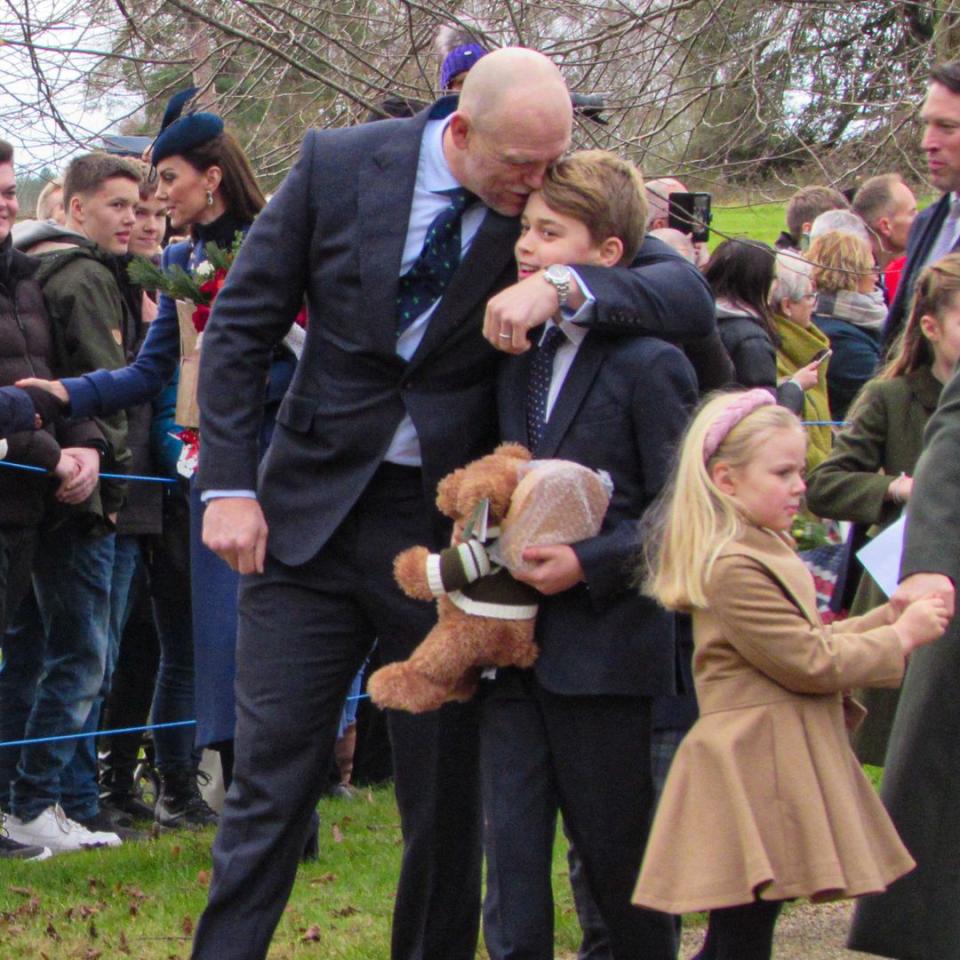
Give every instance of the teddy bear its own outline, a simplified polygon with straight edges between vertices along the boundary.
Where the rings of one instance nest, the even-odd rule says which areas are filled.
[[[440,708],[445,702],[470,700],[484,667],[532,667],[539,652],[533,637],[539,594],[532,587],[511,577],[510,570],[523,569],[522,549],[535,544],[573,543],[598,533],[612,492],[607,476],[566,460],[533,460],[529,451],[518,443],[503,443],[493,452],[444,477],[438,485],[437,508],[454,521],[455,544],[438,554],[416,545],[395,557],[394,572],[398,584],[410,598],[437,601],[437,623],[407,660],[386,665],[372,674],[367,689],[376,705],[418,713]]]

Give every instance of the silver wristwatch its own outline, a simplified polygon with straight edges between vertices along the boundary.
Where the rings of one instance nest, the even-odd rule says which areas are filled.
[[[572,272],[568,266],[560,264],[553,264],[545,268],[543,275],[545,280],[556,289],[558,297],[559,307],[563,308],[567,306],[572,284]]]

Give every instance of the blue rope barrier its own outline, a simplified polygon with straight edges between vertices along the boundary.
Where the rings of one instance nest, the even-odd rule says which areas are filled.
[[[197,720],[188,720],[172,722],[100,731],[84,732],[40,738],[0,742],[0,748],[21,746],[56,742],[100,736],[121,734],[196,725]]]
[[[843,427],[849,425],[850,421],[815,420],[808,421],[801,421],[801,424],[805,426],[823,426],[821,425]]]
[[[0,748],[15,747],[94,737],[115,735],[181,727],[186,726],[196,726],[197,720],[185,720],[165,723],[85,732],[39,738],[0,742]],[[346,697],[346,700],[360,700],[369,698],[369,694],[360,694]]]
[[[171,478],[126,474],[99,473],[100,478],[117,479],[117,480],[151,482],[167,484],[177,484],[178,480]],[[45,469],[40,467],[0,460],[0,467],[4,467],[32,472],[36,472],[44,474],[49,473]]]

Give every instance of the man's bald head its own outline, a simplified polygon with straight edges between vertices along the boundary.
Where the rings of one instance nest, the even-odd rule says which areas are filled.
[[[686,186],[676,178],[659,178],[645,182],[648,204],[648,228],[653,229],[660,229],[669,227],[669,196],[673,193],[683,193],[688,192]]]
[[[569,92],[557,67],[546,57],[536,51],[520,48],[505,48],[493,52],[478,61],[467,75],[456,112],[451,117],[444,139],[444,152],[451,170],[462,185],[476,194],[492,209],[509,216],[519,215],[529,194],[540,187],[548,165],[562,156],[569,146],[572,126],[572,109]]]
[[[518,109],[533,108],[550,115],[556,120],[572,125],[572,107],[568,89],[559,70],[551,60],[537,51],[516,47],[508,47],[495,51],[478,61],[468,74],[460,95],[458,111],[466,114],[474,124],[484,127],[491,121],[502,122],[503,114]]]

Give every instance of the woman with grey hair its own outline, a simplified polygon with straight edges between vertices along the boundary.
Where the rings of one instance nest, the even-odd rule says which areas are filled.
[[[811,470],[829,454],[832,444],[831,428],[825,424],[831,419],[827,394],[826,375],[829,359],[825,354],[830,348],[829,338],[811,321],[816,300],[812,279],[813,264],[796,254],[782,251],[776,258],[776,276],[770,291],[770,302],[779,339],[777,354],[777,374],[780,379],[794,379],[804,387],[804,401],[800,414],[803,420],[818,422],[808,426],[807,469]],[[816,361],[817,356],[823,356],[823,360]]]

